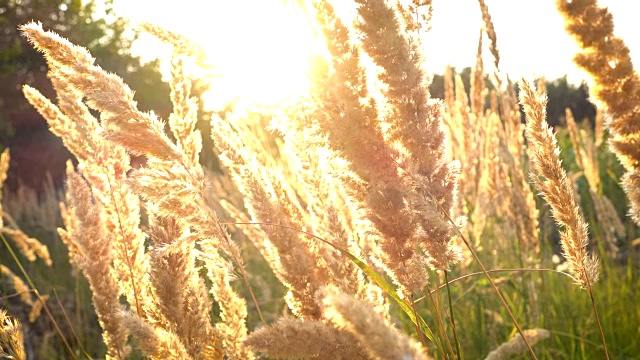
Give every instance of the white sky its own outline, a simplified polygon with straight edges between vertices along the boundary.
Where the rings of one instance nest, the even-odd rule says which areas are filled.
[[[269,84],[258,85],[256,79],[262,77],[263,82],[284,81],[282,74],[303,71],[308,53],[312,51],[301,34],[303,25],[292,20],[292,9],[283,9],[283,4],[291,4],[296,0],[179,0],[114,0],[116,13],[135,22],[148,21],[186,35],[203,44],[206,48],[213,49],[227,61],[220,66],[237,72],[233,82],[239,88],[255,87],[255,92],[270,92]],[[524,76],[532,77],[543,76],[553,79],[567,74],[571,82],[579,82],[586,77],[571,61],[577,47],[564,30],[562,19],[555,9],[555,0],[486,0],[495,26],[501,58],[501,69],[515,79]],[[483,24],[477,0],[433,0],[434,7],[432,29],[424,41],[428,72],[441,73],[449,63],[459,69],[474,65],[479,31]],[[634,59],[640,59],[640,37],[638,21],[640,2],[629,0],[600,0],[600,4],[608,6],[614,17],[616,34],[624,39]],[[168,54],[153,37],[143,36],[134,47],[134,52],[150,58]],[[488,41],[485,37],[485,69],[490,70],[493,62],[486,48]],[[279,20],[273,21],[269,14],[278,8]],[[293,82],[282,87],[295,87]]]
[[[501,69],[516,79],[522,76],[545,76],[549,79],[554,79],[567,74],[570,80],[578,82],[586,77],[572,62],[573,56],[578,49],[572,38],[565,31],[562,17],[557,13],[554,0],[486,0],[496,30],[498,46],[501,56]],[[435,71],[449,63],[460,69],[474,64],[479,30],[482,25],[481,14],[476,0],[434,0],[433,30],[428,39],[426,52]],[[640,28],[638,21],[640,2],[620,0],[599,0],[600,5],[607,6],[614,17],[616,34],[624,39],[631,52],[632,58],[640,60]],[[493,61],[485,50],[485,68]],[[484,44],[486,50],[487,41],[485,37]]]

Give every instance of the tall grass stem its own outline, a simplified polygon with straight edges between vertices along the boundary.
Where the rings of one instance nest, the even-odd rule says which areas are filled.
[[[0,231],[0,237],[7,248],[13,259],[19,268],[24,277],[38,299],[41,303],[48,316],[70,355],[71,355],[73,359],[77,359],[76,354],[72,350],[67,340],[63,334],[59,326],[53,317],[48,307],[41,297],[37,289],[16,255],[3,234]]]
[[[456,327],[455,322],[455,318],[452,304],[451,295],[448,278],[447,271],[444,271],[445,280],[445,284],[442,286],[446,286],[449,310],[451,317],[451,321],[452,329],[454,336],[456,344],[457,360],[461,360],[461,354],[460,341],[458,336]]]

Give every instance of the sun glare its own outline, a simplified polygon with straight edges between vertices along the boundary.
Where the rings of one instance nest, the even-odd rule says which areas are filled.
[[[229,1],[215,5],[216,9],[210,13],[210,25],[205,33],[194,37],[205,49],[214,72],[210,91],[203,96],[207,109],[219,109],[230,102],[241,104],[251,104],[265,106],[275,105],[286,99],[299,96],[309,89],[308,70],[311,57],[320,53],[323,47],[323,41],[316,33],[303,10],[291,4],[286,4],[282,1],[263,1],[255,1],[249,6],[244,2]]]
[[[201,45],[206,52],[213,72],[210,91],[203,95],[205,107],[211,110],[219,110],[231,102],[235,104],[255,104],[263,106],[275,105],[286,99],[299,96],[309,90],[308,70],[311,58],[324,53],[324,41],[313,26],[308,14],[294,1],[276,0],[210,1],[206,7],[187,6],[194,3],[187,0],[184,6],[171,7],[161,6],[152,0],[115,0],[116,12],[136,22],[149,22],[184,35]],[[138,48],[138,52],[144,57],[149,57],[144,53],[153,53],[148,41],[140,41],[145,45]]]
[[[297,4],[298,0],[248,0],[240,1],[212,0],[204,2],[199,0],[181,0],[178,6],[168,6],[167,2],[154,0],[113,0],[115,13],[137,22],[149,22],[184,35],[199,43],[206,49],[214,70],[211,91],[203,96],[207,109],[218,110],[230,102],[241,104],[275,105],[288,98],[296,97],[308,91],[309,83],[307,75],[311,56],[325,55],[324,42],[314,29],[309,17]],[[513,78],[544,75],[551,80],[568,73],[571,82],[581,82],[585,77],[584,72],[573,65],[572,58],[577,49],[570,37],[565,34],[563,22],[552,3],[528,6],[523,11],[522,6],[496,0],[488,1],[499,35],[502,70]],[[425,34],[423,41],[427,55],[426,70],[432,74],[442,74],[447,63],[461,69],[474,65],[481,19],[477,2],[470,0],[461,2],[441,0],[434,1],[434,14],[431,31]],[[639,44],[632,35],[635,28],[630,13],[615,1],[601,0],[616,10],[616,30],[627,40],[632,53],[638,54]],[[144,35],[133,45],[139,55],[148,60],[159,56],[168,58],[168,54],[151,44],[155,41]],[[335,1],[336,11],[346,24],[353,20],[355,7],[352,2]],[[535,21],[541,18],[547,19],[547,27],[537,28]],[[511,15],[524,12],[536,15],[525,19]],[[490,53],[485,49],[487,67],[493,62]],[[461,12],[460,7],[463,2],[468,9]],[[163,72],[169,74],[168,60]]]

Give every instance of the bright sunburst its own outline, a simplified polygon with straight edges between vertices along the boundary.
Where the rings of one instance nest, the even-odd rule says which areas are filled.
[[[322,52],[323,42],[314,30],[307,14],[297,5],[280,0],[224,1],[216,1],[205,9],[192,9],[188,16],[182,14],[183,9],[169,8],[160,10],[161,4],[143,1],[117,3],[117,9],[126,16],[138,21],[148,21],[185,35],[197,42],[205,49],[213,69],[213,78],[210,92],[204,95],[206,107],[213,110],[222,108],[228,102],[239,102],[243,104],[255,104],[265,106],[274,105],[285,99],[299,96],[308,90],[309,84],[307,76],[310,58]],[[150,8],[152,12],[175,11],[172,22],[154,21],[154,16],[135,11],[143,7]],[[159,14],[158,20],[165,17]]]

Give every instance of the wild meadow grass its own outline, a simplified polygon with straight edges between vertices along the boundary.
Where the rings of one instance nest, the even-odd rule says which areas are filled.
[[[20,29],[47,60],[57,99],[49,99],[26,84],[24,94],[78,161],[68,164],[65,194],[51,190],[41,197],[22,190],[4,197],[0,305],[0,355],[7,358],[212,359],[514,359],[640,359],[640,329],[638,248],[640,83],[623,42],[614,36],[611,15],[592,0],[557,1],[558,8],[582,50],[575,60],[593,76],[592,93],[600,111],[594,127],[566,112],[566,126],[553,130],[547,125],[544,80],[536,86],[524,78],[517,87],[500,70],[500,56],[488,6],[479,0],[485,26],[468,94],[459,75],[446,71],[444,101],[433,99],[428,90],[430,78],[423,68],[426,50],[415,35],[427,27],[432,15],[429,2],[396,3],[379,0],[356,0],[353,24],[336,15],[329,1],[311,1],[306,11],[326,40],[328,57],[314,58],[310,94],[278,109],[221,112],[211,117],[211,135],[224,173],[202,166],[203,135],[197,129],[198,103],[192,96],[188,65],[202,61],[202,50],[184,37],[146,23],[142,28],[173,47],[171,81],[172,113],[167,120],[137,109],[132,90],[116,75],[105,72],[86,50],[31,22]],[[481,57],[486,45],[495,63],[486,71]],[[0,160],[3,180],[9,163],[9,151]],[[492,90],[484,80],[484,72],[494,72]],[[132,166],[131,156],[144,158],[140,166]]]

